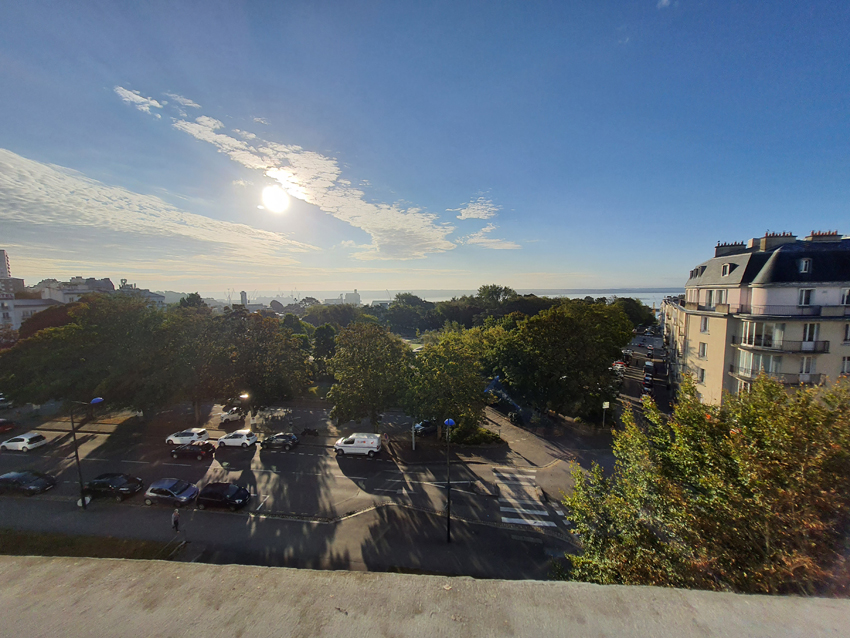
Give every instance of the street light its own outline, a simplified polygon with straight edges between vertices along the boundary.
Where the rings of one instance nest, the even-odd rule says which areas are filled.
[[[447,445],[446,450],[447,472],[447,543],[451,543],[450,523],[451,517],[451,500],[450,465],[450,438],[451,428],[457,424],[450,418],[443,423],[446,427],[446,439]]]
[[[78,473],[80,492],[80,503],[83,509],[86,510],[86,499],[84,491],[84,486],[78,450],[74,420],[74,408],[72,404],[70,416],[71,416],[71,427],[76,465]],[[69,403],[89,406],[93,406],[98,405],[104,401],[104,398],[96,397],[88,403],[76,401],[72,401]]]

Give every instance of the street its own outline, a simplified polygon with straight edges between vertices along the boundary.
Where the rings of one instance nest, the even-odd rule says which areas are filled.
[[[172,459],[164,437],[177,430],[174,418],[146,424],[134,418],[105,418],[79,426],[77,436],[84,481],[106,472],[121,472],[140,477],[146,483],[165,477],[184,479],[201,487],[215,481],[231,482],[249,489],[253,498],[242,512],[199,510],[190,505],[181,518],[181,533],[190,543],[196,561],[355,569],[406,570],[507,578],[546,578],[551,560],[573,546],[557,493],[568,488],[570,462],[557,445],[514,428],[514,449],[496,448],[490,460],[475,451],[452,453],[452,542],[446,543],[446,467],[443,449],[421,441],[414,453],[400,423],[391,445],[376,458],[336,457],[331,446],[336,433],[324,409],[304,408],[293,411],[293,430],[319,426],[321,437],[304,436],[292,451],[263,451],[259,447],[218,449],[213,460]],[[51,443],[28,453],[0,452],[0,473],[26,468],[48,472],[60,480],[55,490],[30,498],[7,496],[0,499],[0,514],[8,526],[21,529],[170,540],[170,507],[144,505],[142,493],[121,503],[97,498],[84,511],[76,505],[79,489],[69,422],[52,418],[38,428]],[[207,423],[212,440],[246,424],[228,422],[226,430],[216,430],[220,409],[213,408]],[[555,495],[554,503],[545,499],[539,483],[551,485],[546,491]],[[385,427],[394,430],[391,418]]]

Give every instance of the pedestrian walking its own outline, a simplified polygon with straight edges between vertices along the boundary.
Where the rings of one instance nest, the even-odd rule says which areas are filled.
[[[180,516],[179,513],[179,509],[175,508],[171,518],[172,522],[172,527],[175,532],[179,532],[179,520]]]

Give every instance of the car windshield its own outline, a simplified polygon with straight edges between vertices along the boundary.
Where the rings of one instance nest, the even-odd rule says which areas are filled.
[[[126,477],[122,475],[118,475],[113,477],[109,480],[109,484],[114,487],[119,487],[123,485],[128,482]]]
[[[226,497],[233,497],[239,492],[240,488],[238,485],[231,484],[227,489],[225,493]]]
[[[172,485],[170,489],[173,493],[178,495],[182,493],[191,487],[191,484],[185,481],[179,480]]]

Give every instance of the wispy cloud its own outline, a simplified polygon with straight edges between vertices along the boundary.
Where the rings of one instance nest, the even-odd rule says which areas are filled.
[[[258,171],[279,183],[289,195],[313,205],[336,218],[371,235],[371,244],[353,254],[358,259],[386,259],[401,260],[421,258],[430,253],[444,252],[455,248],[455,244],[446,238],[455,230],[451,224],[440,223],[437,216],[412,206],[368,202],[363,191],[343,178],[337,160],[299,146],[282,144],[256,138],[244,140],[222,133],[223,123],[211,117],[201,116],[192,121],[177,119],[172,123],[174,127],[212,145],[238,163],[250,169]]]
[[[448,209],[448,212],[458,212],[457,218],[461,220],[472,219],[488,219],[494,217],[502,207],[496,205],[489,199],[483,196],[476,198],[459,208],[455,209]]]
[[[165,95],[184,107],[195,108],[201,108],[201,106],[190,99],[184,97],[177,94],[171,93],[165,93]]]
[[[244,139],[249,140],[257,139],[255,134],[242,130],[238,129],[234,129],[233,132],[234,132]]]
[[[658,0],[657,7],[659,9],[665,8],[670,6],[671,4],[671,0]]]
[[[165,105],[152,98],[143,97],[138,91],[129,90],[119,86],[114,87],[115,92],[123,101],[132,105],[140,111],[155,115],[156,118],[161,118],[161,114],[152,112],[151,108],[161,109]]]
[[[261,117],[254,117],[253,120],[254,122],[259,123],[264,125],[268,125],[269,123],[265,118]]]
[[[463,244],[472,245],[476,245],[484,248],[501,250],[521,249],[520,245],[514,242],[506,240],[493,238],[489,237],[489,233],[499,228],[491,223],[479,231],[468,236],[461,240]]]
[[[261,230],[245,225],[215,220],[181,210],[154,196],[144,195],[98,182],[72,170],[31,160],[0,148],[0,222],[5,240],[34,245],[43,243],[69,250],[66,260],[74,260],[77,266],[108,258],[129,268],[136,262],[159,273],[197,270],[199,263],[215,264],[215,271],[226,270],[226,265],[255,269],[257,263],[262,262],[265,268],[295,264],[292,254],[315,250],[313,246],[292,240],[282,234]]]

